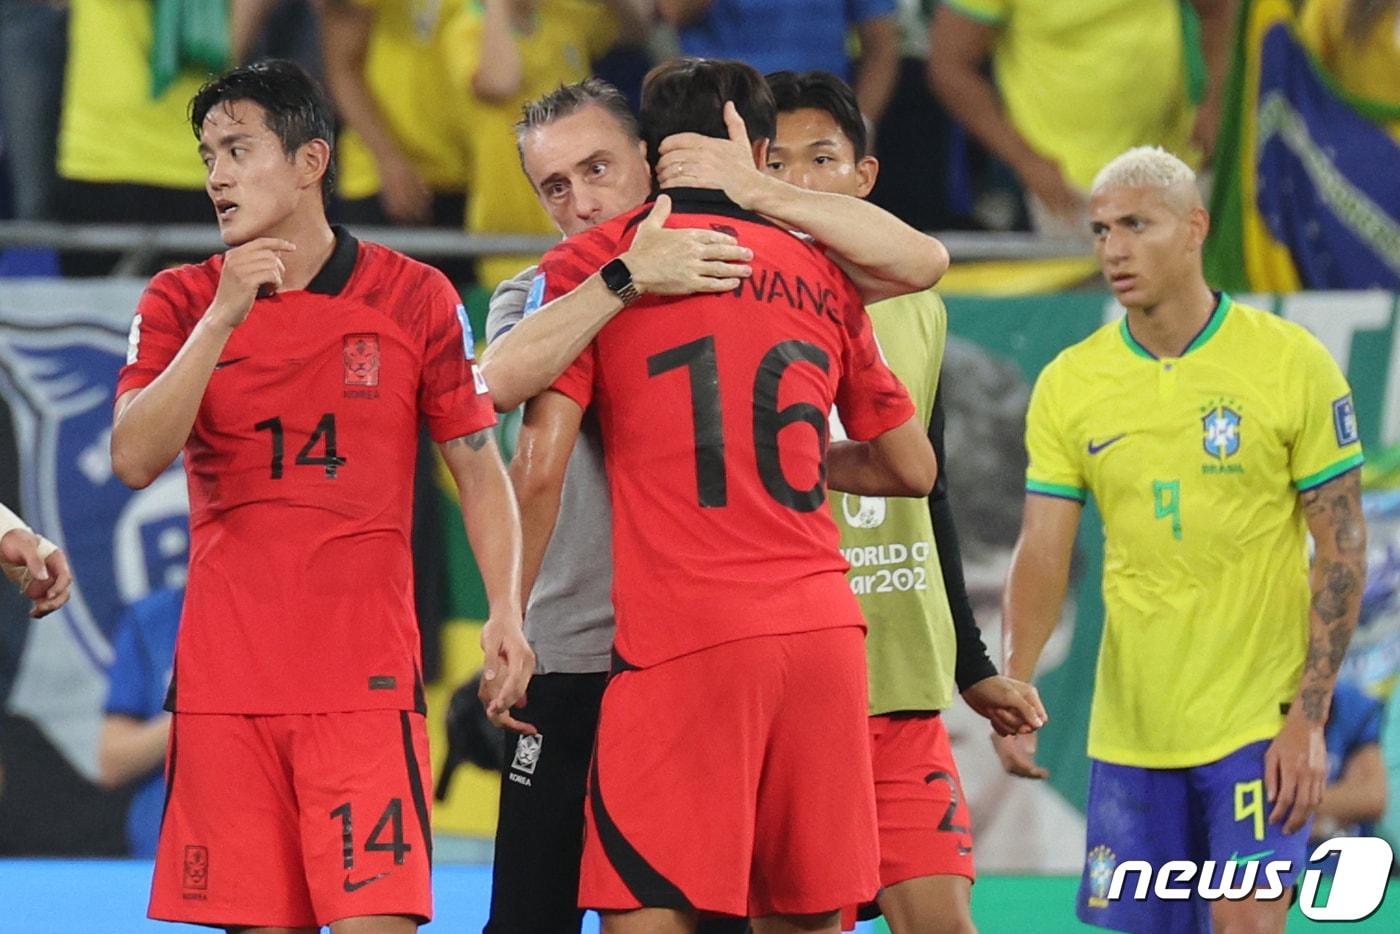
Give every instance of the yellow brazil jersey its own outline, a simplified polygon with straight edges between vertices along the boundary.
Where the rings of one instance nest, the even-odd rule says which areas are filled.
[[[591,63],[605,53],[617,39],[617,23],[604,3],[593,0],[545,0],[537,5],[533,29],[516,37],[523,65],[523,81],[519,92],[510,100],[491,104],[470,94],[471,83],[482,54],[481,13],[475,4],[465,4],[449,24],[446,43],[448,72],[453,85],[466,91],[463,120],[468,161],[469,197],[465,227],[472,233],[557,234],[557,229],[541,205],[528,178],[521,171],[514,126],[521,117],[523,105],[563,84],[581,81],[591,73]],[[479,263],[478,279],[489,288],[538,261],[538,257],[513,255],[487,258]]]
[[[352,0],[356,5],[372,9],[375,15],[365,59],[365,81],[392,136],[432,190],[455,195],[466,189],[466,159],[461,127],[461,104],[464,94],[453,93],[443,62],[446,22],[460,5],[460,0]],[[371,197],[379,192],[380,182],[374,158],[358,133],[348,127],[337,142],[340,195],[353,200]]]
[[[944,0],[960,14],[1000,29],[992,55],[996,83],[1012,123],[1036,151],[1060,161],[1069,181],[1086,190],[1100,167],[1122,152],[1137,145],[1160,145],[1186,158],[1193,116],[1188,97],[1180,0]]]
[[[953,701],[956,660],[956,636],[936,550],[928,501],[924,498],[860,496],[833,491],[828,498],[841,536],[841,549],[851,567],[848,577],[868,625],[867,648],[871,716],[900,711],[944,710]],[[947,315],[943,301],[931,290],[879,302],[868,309],[880,349],[888,365],[911,393],[921,425],[929,425],[946,341]],[[845,437],[833,411],[832,438]]]
[[[150,57],[153,38],[153,4],[147,0],[71,0],[69,44],[57,161],[60,176],[82,182],[139,184],[176,189],[203,190],[206,174],[187,115],[189,102],[206,77],[192,71],[181,74],[159,97],[153,99]]]
[[[1300,326],[1222,296],[1207,326],[1180,357],[1155,359],[1133,340],[1125,318],[1064,351],[1040,374],[1027,417],[1028,492],[1082,500],[1091,493],[1102,513],[1105,542],[1103,589],[1106,617],[1090,723],[1089,754],[1098,760],[1140,767],[1188,767],[1214,761],[1249,743],[1273,737],[1282,725],[1281,707],[1295,696],[1308,642],[1310,596],[1305,521],[1298,496],[1361,464],[1362,456],[1349,386],[1325,347]]]

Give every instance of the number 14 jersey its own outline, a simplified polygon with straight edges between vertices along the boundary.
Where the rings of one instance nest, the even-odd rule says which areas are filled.
[[[314,713],[374,709],[422,709],[410,536],[419,417],[440,442],[495,424],[492,406],[474,367],[471,333],[457,293],[437,270],[337,229],[333,255],[307,288],[257,299],[246,321],[231,334],[209,381],[183,455],[190,500],[191,547],[189,576],[169,699],[180,712],[240,714]],[[140,301],[116,395],[149,385],[170,364],[214,298],[224,258],[219,256],[156,275]]]
[[[839,269],[816,248],[732,204],[717,191],[675,189],[669,227],[706,227],[734,235],[754,252],[753,276],[733,292],[672,298],[645,297],[616,316],[553,386],[583,407],[597,407],[613,504],[614,594],[617,652],[626,663],[644,667],[734,639],[864,624],[844,574],[838,533],[825,503],[827,419],[834,402],[850,439],[868,440],[913,418],[914,408],[904,388],[881,359],[862,301]],[[533,294],[542,302],[566,293],[630,246],[645,207],[576,236],[546,254]]]

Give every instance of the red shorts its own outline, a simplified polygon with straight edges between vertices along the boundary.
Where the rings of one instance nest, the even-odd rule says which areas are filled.
[[[425,790],[430,770],[424,717],[406,711],[372,710],[326,714],[250,716],[176,713],[167,756],[167,804],[159,840],[149,917],[217,926],[313,927],[361,915],[408,915],[424,923],[431,917],[429,811]]]
[[[872,898],[878,887],[878,853],[865,713],[867,697],[863,632],[856,626],[787,635],[754,637],[716,646],[645,669],[625,671],[612,678],[604,695],[586,812],[586,834],[579,905],[603,910],[667,907],[752,917],[823,912]]]
[[[970,816],[942,716],[914,715],[910,716],[873,716],[868,719],[880,843],[880,880],[882,887],[925,876],[954,875],[975,880]],[[849,907],[843,914],[843,929],[853,928],[857,909]]]

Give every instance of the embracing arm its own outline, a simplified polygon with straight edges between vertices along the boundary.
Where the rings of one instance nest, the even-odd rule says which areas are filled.
[[[596,272],[572,291],[545,304],[491,342],[482,357],[482,373],[491,389],[496,411],[509,411],[545,390],[575,360],[602,327],[625,306]],[[673,295],[734,290],[751,272],[752,251],[738,245],[736,238],[710,229],[663,227],[671,211],[670,197],[662,195],[639,227],[630,249],[621,256],[639,293]],[[497,302],[524,301],[513,282],[503,283],[492,297],[493,311]]]
[[[730,139],[721,140],[690,133],[677,134],[662,140],[656,178],[661,187],[696,187],[720,189],[741,207],[763,215],[784,226],[804,232],[825,247],[853,280],[865,304],[932,287],[947,270],[949,262],[947,250],[939,240],[917,230],[878,206],[852,196],[804,189],[759,171],[743,119],[729,101],[723,109]]]

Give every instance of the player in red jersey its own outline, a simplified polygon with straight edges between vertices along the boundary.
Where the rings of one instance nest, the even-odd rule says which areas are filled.
[[[492,439],[493,408],[475,368],[470,328],[458,296],[440,272],[326,223],[324,204],[331,185],[331,115],[319,89],[294,65],[272,62],[237,69],[207,84],[192,101],[192,120],[227,253],[155,276],[140,302],[117,392],[111,456],[119,478],[137,488],[152,482],[183,449],[191,503],[191,566],[168,704],[175,713],[167,761],[168,794],[150,906],[151,917],[248,930],[315,930],[328,923],[336,934],[408,932],[431,917],[427,750],[409,540],[418,421],[425,420],[460,488],[468,533],[486,584],[492,611],[484,631],[491,713],[501,723],[521,696],[534,661],[520,629],[519,528],[512,492]]]
[[[710,190],[672,188],[669,226],[709,227],[728,233],[753,252],[753,275],[732,292],[671,298],[644,296],[605,325],[583,355],[545,392],[528,403],[517,456],[557,463],[571,451],[584,410],[592,404],[599,418],[613,503],[617,672],[605,691],[590,785],[580,905],[602,911],[608,934],[692,931],[701,912],[752,916],[757,932],[838,931],[840,905],[871,898],[878,886],[872,779],[865,730],[864,622],[849,587],[825,497],[826,481],[875,495],[924,495],[933,484],[935,459],[907,394],[881,360],[860,297],[822,251]],[[771,137],[775,106],[762,77],[741,63],[685,60],[659,66],[643,86],[642,127],[649,154],[673,131],[725,135],[721,105],[731,99],[759,137]],[[643,207],[575,236],[546,255],[540,266],[545,301],[567,292],[596,272],[625,302],[638,297],[620,260],[647,211]],[[553,529],[558,486],[522,500],[528,585]],[[853,441],[827,445],[827,418],[834,402]]]

